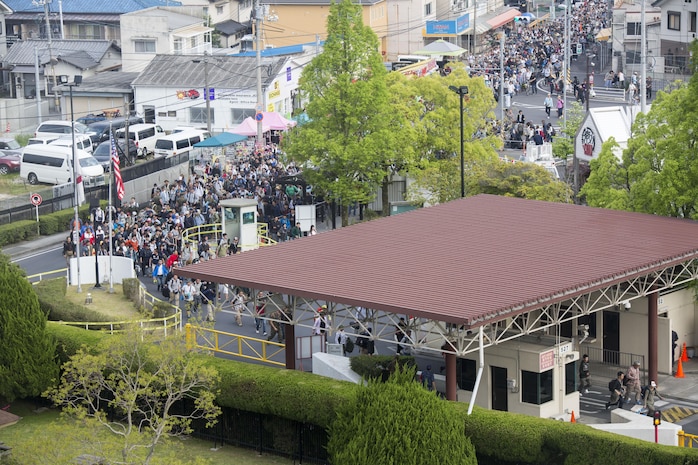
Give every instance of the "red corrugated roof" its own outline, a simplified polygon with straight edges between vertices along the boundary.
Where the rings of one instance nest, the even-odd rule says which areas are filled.
[[[487,195],[480,195],[364,223],[237,255],[189,266],[181,270],[181,275],[294,295],[475,326],[498,320],[618,282],[626,281],[632,275],[643,275],[698,256],[698,223],[686,220],[580,206]]]

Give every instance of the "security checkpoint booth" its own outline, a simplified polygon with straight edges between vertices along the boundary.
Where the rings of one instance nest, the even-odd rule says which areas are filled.
[[[257,228],[257,201],[253,199],[236,198],[222,200],[220,203],[222,210],[221,220],[222,224],[222,231],[227,234],[230,240],[235,237],[239,238],[241,251],[252,250],[258,248],[259,242]]]
[[[407,337],[399,343],[411,352],[444,366],[446,398],[484,407],[548,418],[568,419],[573,410],[579,416],[578,369],[580,350],[599,350],[594,366],[620,367],[620,355],[626,351],[641,355],[647,360],[646,375],[655,380],[658,372],[671,372],[670,331],[679,330],[681,339],[694,346],[695,310],[685,287],[698,277],[698,224],[683,220],[579,206],[486,195],[480,195],[373,221],[237,255],[191,265],[179,270],[182,276],[238,285],[283,296],[268,303],[266,315],[282,310],[287,329],[286,368],[296,369],[295,333],[309,332],[319,316],[326,317],[328,341],[339,326],[355,329],[349,337],[372,340],[394,354],[396,329],[402,324]],[[443,225],[463,240],[436,242],[425,247],[423,238],[433,236],[434,225]],[[567,253],[570,243],[583,252],[571,260]],[[642,334],[648,337],[621,338],[620,327],[624,334]],[[537,230],[537,238],[519,240],[530,235]]]

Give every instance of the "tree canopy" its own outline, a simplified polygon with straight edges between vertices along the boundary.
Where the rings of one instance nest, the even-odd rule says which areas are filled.
[[[121,439],[120,457],[114,460],[120,463],[150,463],[155,453],[157,445],[168,437],[190,434],[192,420],[202,420],[209,426],[214,424],[221,410],[215,403],[219,379],[218,373],[186,349],[182,335],[173,335],[166,338],[159,338],[135,327],[121,335],[105,339],[97,350],[82,348],[64,365],[60,385],[47,391],[46,395],[66,413],[99,429],[103,429]]]
[[[58,364],[55,358],[55,343],[46,332],[47,317],[41,310],[37,296],[22,270],[10,261],[8,256],[0,253],[0,400],[12,401],[17,398],[36,396],[42,393],[58,375]]]

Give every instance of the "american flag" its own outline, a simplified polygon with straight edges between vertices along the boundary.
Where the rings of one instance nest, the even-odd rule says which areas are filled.
[[[118,153],[116,144],[113,136],[113,132],[110,131],[110,148],[111,157],[113,165],[113,172],[116,183],[117,196],[119,200],[123,200],[125,192],[124,184],[121,176],[120,169],[120,161]]]

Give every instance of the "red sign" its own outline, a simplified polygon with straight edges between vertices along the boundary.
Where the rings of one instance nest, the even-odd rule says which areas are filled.
[[[540,372],[546,371],[549,369],[554,367],[555,361],[555,351],[553,349],[539,354],[539,362]]]
[[[30,198],[32,205],[37,206],[41,205],[42,201],[42,198],[40,194],[36,193],[35,194],[31,194]]]

